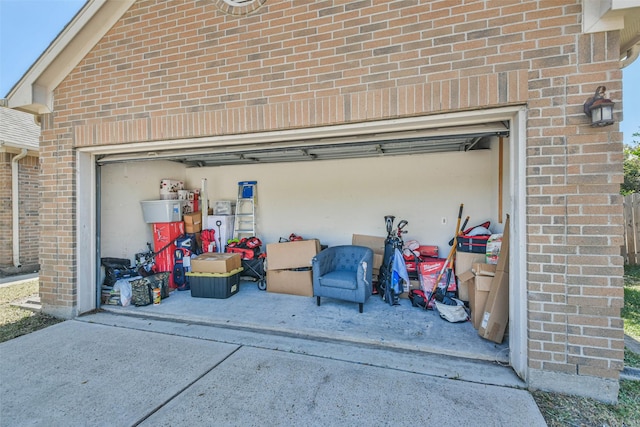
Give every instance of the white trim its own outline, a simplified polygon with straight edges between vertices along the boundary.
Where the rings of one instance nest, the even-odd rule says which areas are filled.
[[[511,197],[510,238],[509,245],[510,251],[509,274],[509,358],[511,366],[517,374],[526,382],[528,381],[528,359],[527,288],[526,255],[527,240],[526,221],[526,109],[522,108],[511,121],[510,146],[510,165]]]
[[[484,123],[510,120],[522,108],[522,106],[508,107],[397,119],[355,123],[329,126],[287,130],[181,139],[83,147],[78,147],[79,151],[87,152],[98,155],[119,155],[146,151],[147,158],[157,158],[159,153],[168,150],[176,150],[177,146],[182,153],[186,149],[205,149],[209,154],[214,146],[225,146],[226,151],[232,146],[239,146],[258,145],[277,142],[291,146],[308,144],[307,140],[317,140],[329,138],[339,138],[354,137],[362,139],[362,135],[373,135],[378,138],[380,134],[429,130],[431,134],[453,134],[468,133],[463,129],[455,129],[456,126],[479,126],[471,130],[483,129]],[[335,139],[330,142],[335,144]],[[446,130],[442,128],[451,128]]]
[[[640,7],[640,0],[582,0],[583,9],[582,14],[582,33],[593,33],[624,29],[624,19],[625,13],[629,13],[631,9]]]
[[[97,245],[96,238],[96,194],[95,157],[89,153],[76,152],[76,159],[77,168],[76,173],[76,244],[77,280],[77,315],[97,309],[98,286],[96,282],[96,249]]]
[[[437,131],[454,125],[463,126],[492,121],[511,122],[509,142],[509,187],[504,190],[507,194],[506,210],[511,214],[510,246],[511,250],[510,267],[509,315],[510,363],[515,372],[527,382],[528,375],[527,307],[526,288],[526,133],[526,107],[518,106],[479,111],[471,111],[413,118],[313,128],[298,130],[180,140],[185,146],[198,147],[220,141],[242,143],[249,139],[253,143],[259,141],[263,143],[290,138],[298,141],[302,138],[343,137],[393,131],[404,132],[413,129],[430,129]],[[95,259],[91,259],[97,246],[95,228],[96,221],[95,202],[95,163],[97,154],[117,155],[119,147],[124,152],[140,151],[139,145],[158,150],[158,146],[176,148],[176,140],[109,146],[78,148],[78,191],[77,196],[78,236],[91,240],[87,248],[78,243],[78,302],[79,312],[85,311],[87,307],[79,301],[82,296],[88,294],[97,295]],[[92,169],[92,177],[83,184],[91,187],[83,187],[82,181],[85,177],[88,163]],[[85,265],[91,265],[93,269],[88,269]]]

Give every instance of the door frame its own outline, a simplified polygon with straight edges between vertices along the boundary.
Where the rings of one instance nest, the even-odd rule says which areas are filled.
[[[514,370],[526,383],[528,374],[527,361],[528,345],[527,334],[526,249],[526,105],[494,109],[443,114],[438,116],[415,117],[349,125],[339,125],[313,129],[272,132],[272,136],[262,132],[258,137],[265,142],[281,140],[285,134],[295,134],[299,138],[300,134],[307,133],[317,138],[323,135],[340,135],[341,131],[352,136],[354,129],[370,127],[392,131],[399,128],[405,130],[409,127],[422,128],[437,128],[445,125],[477,123],[481,120],[502,120],[509,123],[508,171],[510,184],[504,191],[505,209],[511,213],[509,288],[509,361]],[[77,192],[76,197],[77,235],[77,312],[81,314],[98,308],[100,291],[97,278],[99,250],[97,199],[96,158],[98,154],[118,154],[118,146],[92,147],[77,149]],[[159,142],[159,146],[167,146],[176,149],[175,140],[172,144]],[[222,137],[211,137],[212,143],[218,143]],[[154,146],[149,142],[142,142],[141,147]],[[239,136],[233,135],[228,138],[234,142]],[[135,148],[130,143],[125,150]],[[186,150],[190,144],[185,140]]]

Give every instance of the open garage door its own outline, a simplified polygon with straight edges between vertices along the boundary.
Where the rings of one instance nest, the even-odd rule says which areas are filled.
[[[93,244],[101,256],[128,256],[144,248],[145,236],[135,241],[140,230],[149,228],[141,220],[139,200],[157,198],[157,179],[182,176],[193,189],[205,176],[210,184],[209,195],[212,200],[235,198],[238,180],[258,179],[260,199],[258,229],[266,242],[277,241],[286,231],[319,238],[330,245],[341,244],[353,234],[383,235],[383,215],[409,216],[410,232],[431,242],[440,241],[445,254],[459,204],[463,201],[475,224],[489,217],[496,218],[498,193],[504,193],[504,210],[512,216],[513,241],[510,300],[510,363],[520,375],[524,375],[526,347],[526,309],[523,257],[526,238],[524,215],[524,108],[510,107],[504,109],[292,130],[110,145],[79,148],[78,163],[96,166],[95,194],[82,193],[77,206],[98,206],[92,227],[79,226],[83,229],[97,228]],[[77,258],[86,266],[99,269],[90,251],[82,251]],[[96,280],[90,279],[88,269],[79,271],[79,286],[91,284],[94,296]],[[504,189],[498,190],[498,157],[504,159]],[[498,156],[498,142],[503,139],[505,154]],[[103,250],[123,247],[128,249],[118,253]],[[86,215],[78,215],[80,222],[91,221]]]
[[[166,142],[151,143],[102,147],[103,154],[97,154],[97,164],[102,165],[117,162],[124,162],[158,160],[169,160],[181,163],[189,167],[204,167],[264,163],[297,162],[403,155],[488,149],[489,138],[496,136],[509,136],[509,123],[502,120],[480,124],[382,132],[373,125],[369,128],[343,129],[340,136],[340,126],[329,128],[317,128],[312,133],[308,130],[297,130],[204,138]],[[353,132],[362,132],[352,136]],[[396,121],[397,128],[400,121]]]

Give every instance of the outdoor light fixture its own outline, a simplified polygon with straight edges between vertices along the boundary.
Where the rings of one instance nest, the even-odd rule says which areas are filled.
[[[610,100],[605,98],[606,86],[598,86],[593,97],[590,97],[584,104],[584,112],[591,120],[591,127],[599,127],[611,125],[614,123],[613,116],[613,108],[615,103]]]

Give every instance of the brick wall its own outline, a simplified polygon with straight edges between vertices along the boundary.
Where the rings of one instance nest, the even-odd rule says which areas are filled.
[[[580,34],[581,4],[580,0],[534,1],[416,1],[322,1],[284,2],[268,1],[245,17],[221,13],[214,1],[151,1],[139,0],[57,88],[55,112],[45,121],[42,150],[42,300],[53,307],[74,306],[74,182],[73,147],[305,127],[524,104],[528,105],[526,182],[528,238],[527,267],[530,372],[550,372],[616,380],[622,364],[623,341],[619,313],[622,302],[622,260],[618,252],[622,233],[622,209],[618,191],[622,176],[622,143],[617,127],[590,128],[581,106],[599,84],[606,83],[612,98],[621,100],[621,74],[618,63],[618,33]]]
[[[39,190],[38,186],[39,174],[38,157],[28,156],[18,161],[19,203],[19,262],[24,266],[38,264],[39,209]],[[12,168],[11,161],[16,155],[4,152],[0,154],[0,231],[3,236],[3,243],[0,247],[0,267],[13,267],[13,224],[12,179]]]

